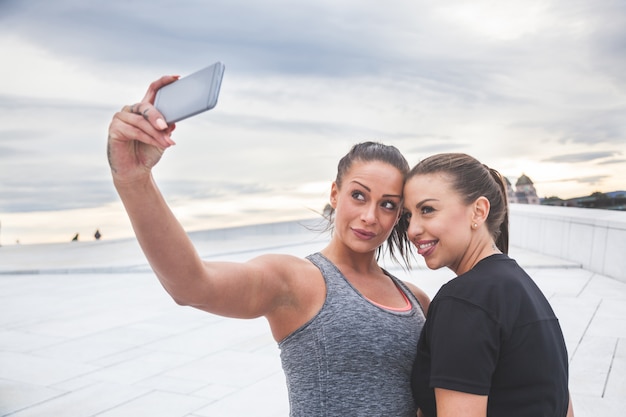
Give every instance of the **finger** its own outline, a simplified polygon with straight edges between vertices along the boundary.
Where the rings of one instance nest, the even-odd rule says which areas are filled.
[[[150,103],[143,102],[136,105],[130,107],[132,111],[133,109],[133,113],[139,115],[146,121],[155,129],[159,131],[163,134],[166,141],[169,145],[173,145],[176,143],[171,140],[170,133],[171,132],[168,128],[168,126],[160,112]]]
[[[124,142],[139,141],[155,147],[166,148],[167,146],[157,138],[151,135],[137,125],[137,115],[134,115],[127,112],[122,112],[115,115],[109,127],[109,138],[113,140]]]
[[[132,105],[125,105],[121,110],[121,112],[124,112],[136,114],[141,114],[140,110],[141,103],[136,103]]]
[[[168,126],[163,117],[160,113],[152,104],[146,102],[143,102],[123,107],[122,111],[138,115],[141,115],[144,119],[152,124],[152,126],[158,130],[163,131],[168,135],[172,132],[168,128]],[[175,144],[170,139],[171,144]]]
[[[179,79],[181,77],[177,75],[170,75],[166,76],[163,76],[157,80],[153,81],[150,85],[142,101],[142,102],[146,102],[153,103],[156,96],[156,92],[162,87],[171,83]]]
[[[162,148],[166,148],[175,144],[169,137],[170,132],[157,130],[153,125],[140,114],[134,113],[126,111],[116,113],[111,124],[110,130],[113,138],[124,140],[138,140],[145,143]]]
[[[134,114],[141,114],[141,107],[142,103],[134,103],[136,104],[124,106],[122,109],[123,112],[126,112]]]

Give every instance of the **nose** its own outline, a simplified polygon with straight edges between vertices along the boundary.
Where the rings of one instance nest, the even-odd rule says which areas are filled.
[[[414,241],[415,241],[417,237],[421,235],[423,232],[423,228],[421,223],[417,218],[417,216],[411,216],[409,219],[409,223],[407,228],[407,232],[409,240]]]
[[[374,203],[370,204],[368,204],[364,209],[361,215],[361,218],[364,223],[369,224],[375,224],[377,220],[377,205]]]

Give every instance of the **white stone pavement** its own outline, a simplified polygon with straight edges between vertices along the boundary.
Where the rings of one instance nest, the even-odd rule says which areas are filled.
[[[288,415],[287,395],[277,347],[264,320],[237,320],[218,317],[175,304],[164,291],[147,265],[134,239],[0,247],[0,416],[100,417],[137,416],[190,417],[243,416],[276,417]],[[531,274],[547,296],[561,321],[570,356],[570,387],[577,417],[622,417],[626,408],[626,283],[589,272],[570,262],[512,247],[511,254]],[[262,253],[287,253],[304,256],[323,247],[328,237],[302,228],[240,229],[237,233],[207,232],[191,234],[202,258],[242,261]],[[432,297],[442,283],[452,277],[450,270],[430,271],[421,264],[409,273],[387,262],[391,272],[424,288]]]

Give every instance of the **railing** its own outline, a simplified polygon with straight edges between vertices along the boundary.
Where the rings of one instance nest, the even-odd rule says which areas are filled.
[[[510,245],[515,246],[579,263],[585,269],[626,282],[626,212],[609,210],[517,204],[510,204]]]

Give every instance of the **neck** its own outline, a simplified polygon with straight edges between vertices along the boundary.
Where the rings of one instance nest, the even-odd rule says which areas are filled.
[[[366,274],[373,271],[380,272],[380,268],[376,260],[376,251],[374,251],[363,253],[354,252],[344,245],[335,244],[332,240],[329,245],[320,252],[342,270],[351,270],[359,273]]]
[[[465,273],[472,269],[476,264],[487,257],[501,252],[497,247],[492,238],[482,240],[482,241],[477,244],[469,247],[458,266],[451,268],[457,276]]]

